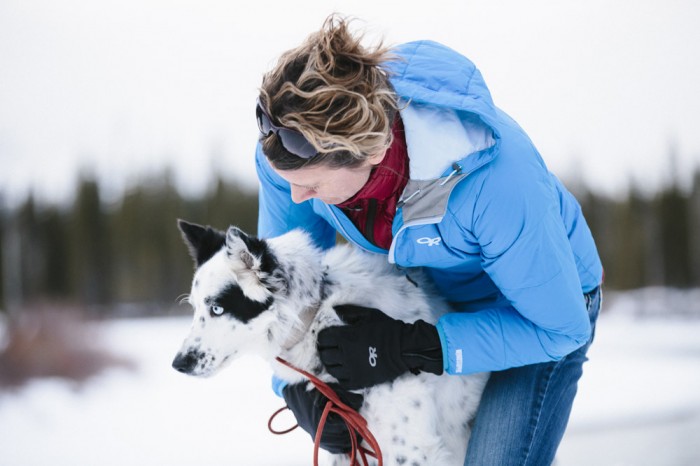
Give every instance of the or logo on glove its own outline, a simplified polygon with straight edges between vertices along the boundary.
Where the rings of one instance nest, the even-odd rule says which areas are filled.
[[[377,357],[376,348],[375,348],[371,346],[369,348],[369,362],[370,366],[375,367],[376,367],[377,363]]]
[[[438,374],[443,373],[443,361],[441,344],[436,327],[421,320],[414,323],[408,323],[391,318],[379,310],[355,305],[339,305],[334,308],[339,317],[348,325],[329,327],[319,332],[317,343],[320,358],[327,370],[344,388],[352,390],[368,387],[391,381],[407,372],[418,373],[422,371]],[[368,361],[368,365],[361,361]]]

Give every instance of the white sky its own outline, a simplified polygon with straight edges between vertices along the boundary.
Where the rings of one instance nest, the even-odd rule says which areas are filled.
[[[257,136],[253,110],[260,78],[282,52],[298,44],[307,34],[319,28],[325,16],[334,11],[360,18],[370,38],[383,36],[389,44],[418,39],[441,41],[471,58],[482,71],[496,103],[526,128],[552,170],[566,180],[578,175],[595,188],[609,192],[621,191],[632,178],[643,186],[654,186],[670,176],[669,153],[676,152],[678,168],[685,175],[700,164],[700,3],[691,0],[587,1],[504,0],[379,2],[375,0],[333,1],[328,0],[243,2],[211,0],[1,0],[0,5],[0,197],[13,201],[32,189],[43,199],[68,199],[80,170],[96,173],[111,192],[170,165],[184,190],[196,193],[205,188],[215,170],[255,187],[253,149]]]

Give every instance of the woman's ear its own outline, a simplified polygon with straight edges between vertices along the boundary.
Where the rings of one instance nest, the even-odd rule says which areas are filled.
[[[371,165],[375,166],[380,164],[383,160],[385,157],[388,150],[388,148],[382,151],[370,156],[367,158],[367,162]]]

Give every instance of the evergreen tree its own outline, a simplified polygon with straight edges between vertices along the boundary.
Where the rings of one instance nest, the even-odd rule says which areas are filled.
[[[688,202],[688,259],[690,267],[690,274],[689,285],[695,287],[700,287],[700,167],[695,172]]]
[[[678,185],[675,181],[670,187],[661,192],[657,200],[657,217],[661,233],[661,240],[658,247],[661,247],[665,274],[665,284],[670,286],[685,287],[690,285],[689,239],[688,198],[683,195]]]
[[[39,235],[40,241],[43,245],[44,266],[43,267],[44,275],[42,283],[42,288],[47,298],[64,300],[70,297],[70,285],[69,276],[65,271],[66,265],[70,263],[70,257],[68,247],[69,243],[67,232],[66,214],[56,206],[51,206],[44,209],[41,218]]]
[[[70,268],[69,273],[75,298],[90,306],[105,304],[111,302],[110,286],[112,274],[112,263],[110,255],[110,234],[102,208],[98,184],[96,180],[89,177],[80,177],[75,203],[73,207],[68,235],[70,246]]]

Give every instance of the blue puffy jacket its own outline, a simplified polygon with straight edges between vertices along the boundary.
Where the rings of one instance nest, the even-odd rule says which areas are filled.
[[[260,187],[259,236],[274,237],[297,227],[310,231],[318,245],[325,248],[334,245],[336,231],[361,248],[388,255],[388,261],[404,267],[424,266],[443,295],[459,310],[440,317],[437,326],[443,346],[445,372],[455,374],[500,370],[517,366],[559,359],[586,343],[590,336],[590,326],[583,295],[602,283],[602,267],[594,241],[576,200],[548,169],[527,135],[509,116],[495,106],[479,71],[469,59],[435,42],[422,41],[405,44],[395,50],[399,58],[386,65],[393,85],[404,105],[401,110],[409,155],[410,179],[401,198],[392,227],[393,240],[389,251],[372,246],[337,207],[312,199],[296,205],[291,201],[289,185],[272,171],[258,144],[256,158]]]

